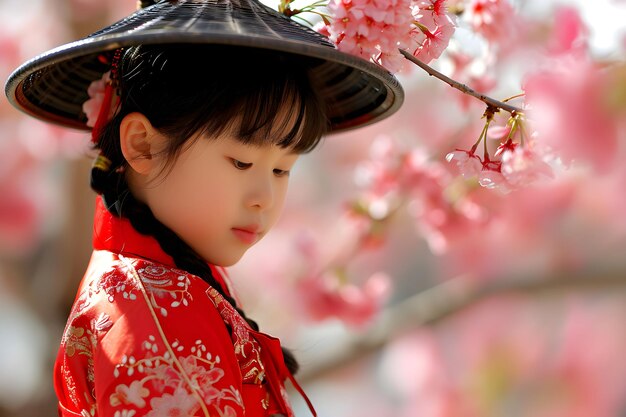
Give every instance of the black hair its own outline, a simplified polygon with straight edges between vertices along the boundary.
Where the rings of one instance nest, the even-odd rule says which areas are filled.
[[[138,7],[141,8],[145,8],[152,5],[156,4],[159,1],[157,0],[139,0],[138,3]]]
[[[171,256],[178,267],[201,278],[218,291],[232,304],[254,329],[258,331],[258,325],[246,316],[212,274],[207,262],[177,235],[157,219],[147,205],[134,197],[129,189],[124,173],[127,163],[122,154],[119,136],[120,123],[125,116],[133,112],[143,113],[158,131],[170,139],[164,152],[167,162],[173,163],[189,140],[210,140],[227,131],[243,143],[257,145],[269,143],[301,153],[309,152],[317,145],[329,126],[324,105],[316,93],[314,82],[308,75],[308,69],[317,63],[313,60],[282,53],[237,47],[188,45],[156,46],[142,45],[125,50],[119,63],[117,80],[120,103],[116,114],[102,129],[96,145],[102,155],[111,161],[111,169],[104,170],[97,166],[92,169],[91,186],[98,193],[102,195],[108,208],[114,215],[128,218],[138,232],[155,237],[165,252]],[[283,348],[286,366],[294,374],[299,366],[292,354]]]

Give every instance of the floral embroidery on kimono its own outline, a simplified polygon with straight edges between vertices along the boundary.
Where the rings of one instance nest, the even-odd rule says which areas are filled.
[[[93,256],[79,289],[63,335],[55,367],[55,388],[59,401],[59,415],[87,417],[193,416],[228,417],[294,416],[285,392],[284,379],[293,378],[284,365],[279,341],[250,328],[247,323],[221,294],[198,277],[176,268],[152,238],[137,233],[127,220],[111,217],[98,200]]]

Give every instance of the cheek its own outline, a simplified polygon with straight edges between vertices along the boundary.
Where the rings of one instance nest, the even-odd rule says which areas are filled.
[[[159,219],[180,235],[194,235],[217,221],[227,220],[228,213],[233,212],[232,203],[233,199],[228,197],[237,187],[228,176],[210,172],[198,172],[194,170],[183,170],[173,171],[156,187],[151,192],[151,200],[149,204]]]
[[[271,215],[271,224],[272,226],[276,223],[282,212],[286,198],[288,181],[284,181],[284,184],[279,185],[276,190],[276,194],[275,203]]]
[[[176,171],[172,171],[166,178],[156,181],[154,185],[147,190],[147,202],[158,219],[179,234],[181,230],[176,230],[183,225],[188,225],[194,221],[193,215],[195,211],[200,211],[199,206],[205,193],[198,189],[198,185],[196,181]]]
[[[189,208],[195,204],[186,200],[187,193],[185,187],[177,187],[170,181],[166,181],[157,187],[151,190],[148,194],[148,204],[157,218],[176,233],[181,235],[181,228],[189,228],[186,224],[191,221],[188,214]]]

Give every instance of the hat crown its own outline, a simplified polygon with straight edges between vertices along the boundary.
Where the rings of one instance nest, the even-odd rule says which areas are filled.
[[[108,27],[89,35],[87,39],[101,36],[125,33],[130,31],[139,30],[145,34],[151,33],[180,32],[202,36],[235,36],[246,37],[251,36],[263,38],[278,39],[287,42],[304,42],[335,48],[334,44],[325,37],[317,32],[296,22],[280,13],[256,0],[161,0]]]

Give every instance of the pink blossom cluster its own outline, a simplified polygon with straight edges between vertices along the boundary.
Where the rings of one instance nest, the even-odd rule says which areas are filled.
[[[381,64],[394,73],[400,70],[407,64],[404,58],[397,49],[406,49],[426,63],[439,57],[446,48],[455,29],[453,17],[446,10],[446,0],[330,0],[328,7],[332,20],[329,24],[318,25],[318,30],[331,38],[341,50]]]
[[[382,309],[391,291],[391,278],[384,272],[375,273],[365,279],[351,280],[348,270],[348,266],[355,255],[361,253],[365,247],[372,244],[371,222],[365,216],[349,213],[334,226],[337,233],[335,243],[323,248],[320,243],[303,234],[294,242],[304,266],[296,284],[297,298],[300,302],[300,310],[306,316],[315,321],[322,321],[335,318],[350,326],[362,327],[370,323]]]
[[[412,18],[410,10],[411,0],[330,0],[328,8],[332,18],[330,25],[321,27],[320,30],[328,35],[342,51],[356,55],[368,60],[372,59],[376,62],[383,63],[388,66],[390,70],[398,70],[404,59],[397,48],[406,48],[409,43],[409,34]]]
[[[81,135],[31,118],[17,112],[6,99],[0,101],[0,196],[0,254],[7,259],[27,257],[40,248],[43,239],[60,219],[62,212],[63,189],[56,175],[51,175],[58,166],[59,159],[83,157],[89,147]],[[59,24],[59,6],[45,2],[36,2],[28,7],[16,9],[7,3],[0,5],[0,18],[11,19],[12,24],[0,27],[0,77],[4,80],[21,64],[46,49],[58,45],[67,34],[66,28]]]
[[[606,68],[592,62],[588,58],[576,56],[565,56],[554,59],[549,68],[536,71],[527,76],[524,87],[529,114],[538,132],[538,140],[551,147],[565,162],[592,166],[597,172],[609,172],[618,161],[621,133],[626,115],[623,106],[616,97],[616,88],[626,69],[626,65],[622,64]]]
[[[481,35],[489,41],[497,44],[502,43],[506,44],[509,39],[513,39],[519,29],[519,17],[515,12],[509,0],[470,0],[467,9],[469,13],[469,18],[472,27],[475,32]]]
[[[442,164],[437,148],[409,147],[384,135],[374,142],[370,158],[357,168],[359,184],[365,187],[364,200],[372,216],[393,213],[394,207],[406,207],[414,220],[414,226],[440,260],[441,275],[448,278],[462,274],[473,279],[487,281],[514,273],[524,275],[549,274],[558,271],[573,271],[602,259],[607,259],[626,243],[626,222],[619,213],[626,209],[624,193],[614,192],[626,186],[626,170],[613,164],[609,172],[595,171],[567,169],[556,160],[546,159],[554,153],[544,151],[538,142],[539,138],[527,135],[521,143],[521,115],[517,115],[516,130],[512,135],[513,123],[501,126],[491,126],[482,140],[497,143],[488,155],[488,160],[476,152],[478,145],[469,150],[460,150],[450,153],[449,159],[460,166]],[[484,186],[476,188],[477,182],[454,176],[455,167],[463,173],[479,179]],[[626,131],[625,119],[614,118],[613,123],[621,124],[621,135]],[[512,192],[496,193],[487,187],[498,187]],[[615,160],[624,152],[616,151]],[[626,103],[621,103],[622,113],[626,108]],[[582,241],[572,236],[586,236]]]
[[[389,294],[391,278],[383,273],[374,274],[365,280],[365,282],[359,285],[352,283],[342,283],[340,277],[335,274],[328,272],[322,275],[312,275],[304,278],[298,283],[299,299],[304,301],[303,307],[305,315],[316,321],[324,321],[330,319],[339,319],[344,323],[351,326],[361,327],[370,323],[379,313]]]
[[[541,65],[526,74],[523,85],[528,116],[532,121],[538,135],[537,140],[549,147],[567,164],[577,167],[588,166],[596,173],[607,174],[613,172],[620,160],[621,142],[624,138],[626,114],[626,103],[619,92],[624,91],[626,74],[626,63],[618,61],[607,65],[593,61],[587,39],[589,31],[575,8],[561,7],[555,11],[555,23],[546,47],[547,57]]]
[[[439,57],[447,47],[451,38],[455,31],[455,18],[446,10],[446,0],[413,0],[411,6],[414,23],[410,33],[412,42],[409,49],[415,57],[419,58],[422,62],[427,63]]]
[[[378,244],[373,234],[372,221],[350,209],[330,226],[327,221],[319,225],[311,218],[306,219],[293,213],[298,226],[276,239],[279,229],[253,249],[257,254],[245,259],[233,268],[234,275],[255,276],[255,280],[249,284],[255,289],[245,290],[246,281],[237,280],[238,288],[255,295],[252,300],[243,300],[245,305],[262,302],[261,297],[267,297],[265,302],[272,306],[271,299],[279,298],[285,301],[276,305],[276,312],[266,305],[258,318],[263,322],[263,313],[267,316],[267,321],[277,323],[285,314],[285,309],[290,308],[294,314],[308,322],[322,322],[337,320],[350,327],[366,327],[379,315],[390,295],[393,283],[391,278],[386,272],[378,272],[364,276],[352,271],[355,257]],[[259,285],[264,288],[263,294],[258,294]],[[307,223],[311,229],[302,228]],[[283,323],[284,327],[295,323]],[[329,226],[331,230],[322,230]]]
[[[344,50],[398,71],[405,61],[396,50],[404,47],[426,63],[440,56],[455,28],[448,7],[462,2],[473,31],[493,46],[518,42],[507,61],[478,58],[486,70],[473,79],[468,56],[450,54],[456,69],[453,77],[484,93],[495,87],[494,75],[504,83],[515,77],[498,74],[498,69],[510,70],[513,62],[524,75],[524,109],[510,120],[490,120],[476,144],[478,115],[467,104],[472,98],[463,94],[463,113],[459,115],[444,92],[408,82],[405,108],[391,119],[373,127],[386,134],[374,142],[368,159],[357,167],[356,179],[363,189],[337,216],[335,206],[345,203],[345,187],[334,196],[304,199],[320,182],[321,171],[330,171],[334,182],[338,168],[316,170],[309,183],[292,188],[306,203],[285,213],[280,227],[250,252],[241,278],[233,279],[252,317],[265,319],[264,329],[281,335],[301,325],[303,316],[315,321],[337,319],[351,326],[366,326],[384,309],[395,281],[461,277],[471,285],[507,284],[503,279],[554,276],[565,280],[585,269],[593,281],[600,266],[623,267],[626,244],[626,167],[621,162],[626,156],[626,65],[622,62],[594,62],[588,51],[588,30],[574,8],[559,8],[550,18],[533,26],[533,39],[520,39],[521,19],[510,0],[330,0],[333,22],[322,29]],[[542,297],[546,304],[516,297],[495,297],[453,314],[436,326],[406,334],[388,345],[381,364],[385,390],[395,396],[389,409],[352,414],[437,417],[487,417],[514,414],[524,417],[612,417],[623,414],[626,370],[621,356],[626,348],[624,298],[594,285],[593,295],[579,299],[570,295]],[[60,215],[62,191],[50,173],[52,158],[77,154],[77,145],[88,142],[32,120],[17,118],[7,102],[0,102],[0,195],[0,253],[13,258],[35,251]],[[3,34],[0,45],[0,70],[4,75],[60,33],[59,19],[43,19],[13,20],[23,27],[18,34]],[[411,240],[401,240],[409,255],[389,249],[387,259],[358,272],[352,263],[359,254],[371,262],[369,249],[392,240],[385,233],[399,231],[427,243],[432,259]],[[103,1],[71,0],[74,17],[99,15],[112,6]],[[328,140],[327,146],[343,146],[352,163],[362,150],[355,137]],[[405,275],[374,272],[400,267]],[[314,239],[304,238],[303,225],[316,233]],[[359,129],[355,135],[359,140],[373,132]],[[99,106],[95,99],[86,112],[93,115]],[[336,398],[323,398],[334,405]]]
[[[441,255],[449,251],[451,242],[482,225],[485,219],[484,213],[470,198],[451,200],[446,191],[454,180],[454,176],[450,174],[440,162],[431,160],[423,149],[402,149],[397,142],[386,136],[381,136],[372,145],[373,151],[369,160],[363,162],[358,170],[360,179],[359,183],[363,188],[362,198],[366,207],[374,218],[380,211],[389,216],[393,207],[407,207],[415,219],[418,231],[426,237],[432,251]]]
[[[623,76],[625,65],[618,63],[609,66],[594,64],[587,51],[588,45],[586,38],[589,32],[575,9],[563,6],[555,11],[556,20],[546,44],[544,62],[526,74],[523,87],[525,95],[524,116],[532,126],[533,135],[519,138],[528,122],[521,120],[518,127],[513,116],[505,128],[491,127],[485,136],[499,140],[499,146],[494,155],[490,155],[487,145],[482,157],[476,153],[477,146],[484,136],[470,150],[458,149],[446,155],[449,162],[455,162],[464,177],[477,177],[482,186],[508,190],[530,185],[540,180],[554,177],[551,167],[545,161],[576,167],[589,167],[599,173],[609,173],[618,159],[620,137],[623,133],[624,107],[614,93],[624,86],[619,81]],[[499,2],[482,2],[471,3],[484,12],[496,8]],[[466,64],[466,59],[455,59],[461,69]]]
[[[524,138],[524,120],[520,114],[510,118],[506,126],[493,127],[488,131],[489,121],[488,121],[478,142],[469,150],[458,149],[447,154],[446,161],[455,162],[462,176],[466,178],[477,178],[480,185],[487,188],[497,188],[505,192],[521,187],[529,186],[545,179],[553,178],[553,170],[544,159],[548,156],[542,152],[538,152],[531,137]],[[485,142],[485,150],[482,158],[475,152],[481,141],[487,141],[488,137],[498,140],[498,146],[493,156],[490,156]]]
[[[586,56],[588,48],[588,42],[589,30],[584,23],[577,9],[573,7],[560,6],[555,12],[553,32],[547,45],[551,54],[556,55],[563,54],[567,55]]]
[[[626,368],[620,357],[626,346],[626,333],[620,319],[625,314],[623,297],[604,297],[602,303],[589,302],[585,297],[570,297],[564,302],[543,303],[518,296],[499,296],[476,304],[434,328],[423,328],[402,336],[387,347],[383,356],[380,373],[385,386],[392,392],[396,404],[402,404],[394,414],[401,417],[418,416],[441,417],[457,416],[472,417],[498,416],[506,414],[506,410],[515,410],[515,415],[523,417],[552,416],[584,417],[590,415],[607,417],[618,416],[623,411],[624,375]]]

